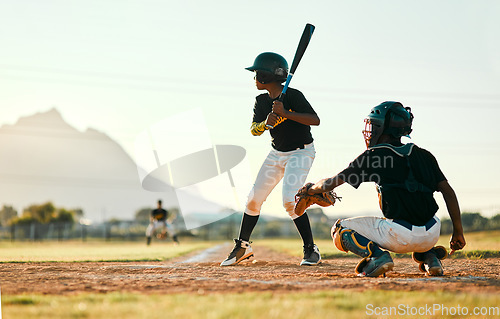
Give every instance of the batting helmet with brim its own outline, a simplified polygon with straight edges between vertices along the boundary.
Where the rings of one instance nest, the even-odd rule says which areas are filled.
[[[264,83],[277,82],[281,83],[285,81],[288,75],[288,64],[285,58],[277,53],[269,52],[265,52],[260,54],[256,57],[252,66],[245,68],[247,70],[256,72],[256,77],[259,82]]]

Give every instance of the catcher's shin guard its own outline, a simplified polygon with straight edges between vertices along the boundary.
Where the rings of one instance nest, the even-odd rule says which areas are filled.
[[[340,221],[339,219],[332,228],[332,235],[335,246],[340,250],[346,252],[350,251],[363,258],[354,269],[358,276],[377,277],[393,269],[394,265],[392,258],[388,252],[381,250],[377,244],[354,231],[354,230],[342,228],[340,225]]]
[[[442,265],[441,260],[445,259],[448,255],[446,248],[442,246],[437,246],[424,253],[414,252],[412,255],[413,260],[419,264],[419,271],[424,272],[430,276],[442,276],[444,272]]]
[[[346,252],[346,253],[350,251],[359,256],[365,258],[373,256],[380,256],[383,252],[377,244],[363,236],[353,230],[344,228],[340,225],[340,221],[339,219],[332,228],[332,236],[335,246],[340,250]]]

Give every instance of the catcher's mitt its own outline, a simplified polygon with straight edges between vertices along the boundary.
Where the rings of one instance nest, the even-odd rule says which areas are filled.
[[[331,191],[312,195],[308,194],[309,187],[313,187],[314,183],[307,183],[299,190],[295,196],[295,206],[294,211],[297,216],[303,215],[306,209],[312,205],[316,204],[323,207],[332,206],[334,205],[337,199],[340,201],[342,197],[337,196],[335,192]]]

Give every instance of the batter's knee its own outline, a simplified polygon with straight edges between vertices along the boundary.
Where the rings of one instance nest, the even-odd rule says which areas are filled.
[[[259,195],[258,191],[257,194],[253,188],[252,190],[248,196],[248,200],[247,198],[245,213],[246,213],[251,216],[256,216],[260,215],[260,211],[263,204],[266,198],[263,196]]]
[[[251,216],[256,216],[260,215],[260,211],[262,204],[257,202],[254,200],[249,200],[247,203],[245,211],[245,213]]]
[[[293,201],[284,201],[283,204],[283,206],[286,211],[292,220],[297,219],[295,218],[299,217],[299,216],[295,214],[295,202]]]

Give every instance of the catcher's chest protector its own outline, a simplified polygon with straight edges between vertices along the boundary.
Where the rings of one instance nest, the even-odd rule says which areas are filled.
[[[400,156],[406,159],[406,164],[408,168],[408,174],[404,182],[400,183],[377,185],[377,189],[379,194],[384,190],[388,190],[395,187],[398,188],[402,188],[412,193],[415,192],[429,192],[433,193],[434,191],[428,187],[416,180],[410,163],[410,155],[414,145],[416,145],[412,143],[408,143],[400,147],[396,147],[392,145],[388,144],[380,144],[369,148],[372,149],[385,148],[389,149],[399,156]]]
[[[377,185],[377,190],[379,198],[379,204],[382,211],[384,211],[383,204],[383,193],[389,191],[390,189],[397,188],[404,189],[410,192],[429,192],[433,193],[434,191],[428,187],[416,180],[414,176],[409,157],[413,149],[414,145],[413,143],[409,143],[399,147],[397,147],[390,144],[379,144],[369,149],[379,149],[384,148],[389,149],[397,155],[406,159],[408,170],[408,174],[404,182],[400,183],[385,184],[381,185]]]

